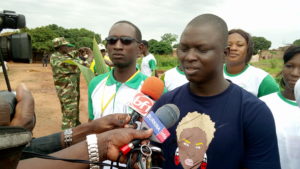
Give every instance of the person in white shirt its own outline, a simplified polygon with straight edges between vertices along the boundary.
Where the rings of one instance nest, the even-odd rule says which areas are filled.
[[[279,74],[282,76],[280,84],[283,90],[279,92],[270,94],[266,96],[259,98],[264,101],[271,110],[275,120],[278,143],[280,157],[281,169],[296,169],[300,168],[300,110],[295,100],[294,88],[297,81],[300,77],[300,47],[291,46],[291,47],[287,49],[283,57],[284,63],[283,71]]]
[[[92,120],[111,114],[120,113],[127,113],[129,114],[133,111],[128,108],[128,103],[132,100],[136,93],[140,91],[141,86],[143,82],[147,77],[138,70],[136,68],[136,60],[138,56],[141,52],[143,48],[143,44],[141,42],[141,38],[142,36],[140,31],[135,25],[130,22],[126,21],[119,21],[112,26],[106,39],[107,43],[107,48],[108,54],[110,58],[114,65],[112,70],[104,74],[94,77],[89,84],[88,91],[88,101],[89,119]]]
[[[188,82],[187,77],[186,79],[185,73],[184,73],[181,65],[180,65],[166,71],[160,78],[164,83],[167,90],[170,91]]]
[[[226,62],[224,66],[224,77],[229,80],[243,88],[254,95],[259,97],[275,92],[279,91],[278,85],[272,76],[265,71],[259,68],[250,65],[249,62],[251,59],[253,51],[253,44],[250,34],[240,29],[234,29],[229,31],[228,36],[228,45],[230,49],[229,56],[226,57]]]
[[[133,110],[129,108],[128,103],[132,101],[135,95],[139,92],[144,81],[148,77],[136,69],[136,60],[143,49],[143,44],[141,43],[142,35],[137,26],[128,21],[119,21],[112,26],[106,39],[107,43],[107,51],[110,58],[114,65],[111,71],[97,76],[90,81],[88,88],[88,104],[89,120],[97,119],[110,114],[121,113],[131,114]],[[104,162],[110,164],[110,162],[106,161]],[[108,166],[103,168],[109,168]]]
[[[141,72],[147,76],[151,76],[153,75],[157,77],[158,77],[158,75],[156,69],[157,62],[154,56],[150,53],[149,52],[149,45],[147,41],[146,40],[142,40],[142,42],[144,45],[143,53],[142,53],[144,57],[142,59],[141,68]]]

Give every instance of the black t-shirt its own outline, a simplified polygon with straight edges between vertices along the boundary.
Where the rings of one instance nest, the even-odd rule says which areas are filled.
[[[275,126],[273,117],[267,106],[261,101],[247,91],[232,83],[225,91],[215,96],[201,97],[193,94],[190,90],[188,83],[176,89],[163,95],[152,108],[154,112],[160,107],[167,103],[171,103],[177,105],[180,111],[180,116],[179,120],[173,127],[169,129],[171,135],[161,146],[166,160],[163,165],[163,169],[170,169],[183,168],[180,164],[176,165],[174,161],[177,146],[176,127],[181,120],[187,113],[196,111],[200,113],[204,113],[208,115],[215,124],[216,131],[206,153],[207,157],[207,169],[238,169],[242,168],[253,169],[279,169],[280,165]]]

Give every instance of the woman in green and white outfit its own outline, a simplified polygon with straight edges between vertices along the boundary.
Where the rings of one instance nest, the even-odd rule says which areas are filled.
[[[300,109],[295,100],[294,89],[296,82],[300,77],[300,46],[296,47],[292,46],[293,47],[288,48],[283,57],[284,62],[284,66],[282,71],[280,75],[282,76],[280,84],[283,90],[280,92],[275,93],[259,98],[266,103],[272,112],[275,120],[277,137],[280,157],[281,167],[283,169],[300,169]]]
[[[253,44],[251,36],[246,32],[240,29],[234,29],[229,31],[228,43],[230,50],[228,57],[226,57],[226,62],[224,65],[224,77],[230,80],[234,83],[238,85],[254,95],[259,97],[275,92],[279,91],[278,85],[272,76],[265,71],[259,68],[250,65],[249,62],[251,59],[253,51]]]

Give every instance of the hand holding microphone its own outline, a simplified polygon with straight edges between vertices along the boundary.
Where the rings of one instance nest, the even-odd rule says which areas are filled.
[[[133,100],[129,105],[134,111],[131,115],[131,120],[129,124],[134,125],[142,116],[143,118],[142,124],[140,125],[140,129],[144,130],[149,129],[153,129],[153,133],[149,140],[160,143],[164,142],[170,135],[167,129],[171,127],[178,121],[179,117],[179,110],[177,106],[173,104],[168,104],[163,106],[156,111],[156,113],[151,112],[149,113],[150,110],[154,104],[154,100],[158,100],[161,95],[162,95],[164,90],[164,86],[163,82],[159,79],[155,77],[150,77],[145,80],[143,86],[142,84],[141,93],[136,94]],[[141,168],[145,168],[145,159],[148,159],[149,155],[151,158],[151,151],[161,153],[161,150],[157,147],[151,147],[151,148],[147,145],[142,145],[140,148],[138,147],[143,140],[133,140],[131,143],[127,144],[120,148],[123,155],[127,155],[130,151],[131,152],[130,156],[138,150],[138,163]],[[130,161],[132,161],[130,157],[129,163],[127,163],[128,166],[132,166]],[[150,151],[148,155],[145,155],[145,151]],[[151,165],[151,162],[147,162],[147,164]],[[143,149],[146,148],[146,150]]]
[[[160,143],[164,142],[169,136],[170,134],[166,128],[169,128],[173,126],[179,119],[179,110],[177,106],[173,104],[166,104],[158,109],[155,113],[151,112],[144,117],[144,121],[142,123],[141,128],[144,130],[152,128],[153,129],[153,133],[151,137],[150,138],[151,141],[154,141]],[[120,149],[123,155],[125,155],[129,152],[136,146],[140,144],[141,140],[134,140],[134,141],[126,145],[125,145]]]
[[[99,152],[102,153],[102,157],[105,159],[108,159],[116,162],[119,154],[119,147],[129,142],[134,139],[147,139],[152,134],[152,130],[138,131],[133,129],[127,128],[123,128],[119,129],[116,129],[105,132],[97,135],[98,136],[98,140]],[[121,156],[120,162],[125,162],[125,156]]]

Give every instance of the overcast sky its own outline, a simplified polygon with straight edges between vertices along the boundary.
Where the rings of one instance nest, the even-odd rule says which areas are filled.
[[[101,34],[102,38],[106,37],[111,26],[115,22],[121,20],[127,20],[132,22],[138,26],[142,31],[143,39],[147,40],[152,39],[160,40],[161,35],[165,33],[173,33],[179,36],[188,22],[199,14],[208,13],[212,13],[218,15],[226,21],[229,29],[236,28],[240,28],[246,30],[253,36],[262,36],[272,42],[272,48],[276,48],[291,43],[295,40],[300,38],[300,0],[199,0],[105,0],[0,0],[0,10],[13,10],[20,14],[25,15],[26,19],[27,27],[33,28],[50,24],[56,24],[65,28],[85,28]]]

